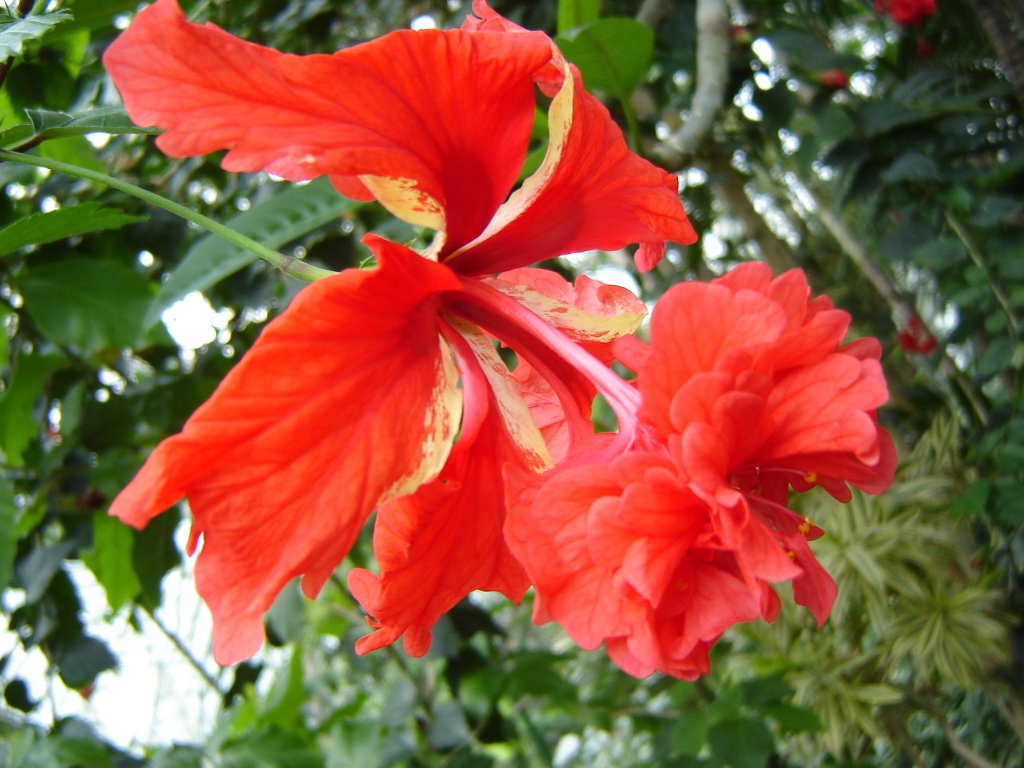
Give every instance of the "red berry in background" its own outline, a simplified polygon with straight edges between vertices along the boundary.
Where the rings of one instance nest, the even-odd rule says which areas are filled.
[[[838,68],[829,68],[817,72],[816,77],[818,84],[825,88],[834,89],[846,89],[849,85],[849,77],[846,72]]]
[[[918,58],[929,58],[933,56],[934,52],[934,47],[925,37],[919,37],[916,42],[916,47]]]

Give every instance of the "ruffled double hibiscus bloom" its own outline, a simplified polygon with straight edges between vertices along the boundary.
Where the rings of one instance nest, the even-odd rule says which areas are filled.
[[[325,174],[345,196],[378,200],[397,217],[438,232],[424,255],[373,235],[364,240],[377,258],[377,269],[346,271],[308,286],[275,321],[178,434],[160,443],[110,512],[138,527],[185,496],[195,517],[189,551],[204,539],[196,568],[197,587],[214,615],[214,656],[225,665],[253,655],[263,641],[262,616],[285,583],[302,574],[304,593],[315,596],[348,551],[376,508],[374,545],[381,576],[357,569],[349,577],[350,588],[379,628],[357,646],[370,651],[403,635],[410,654],[426,652],[435,620],[472,590],[496,590],[519,601],[530,583],[504,542],[503,465],[540,473],[592,431],[588,416],[595,391],[603,391],[624,422],[636,421],[632,391],[577,342],[597,348],[635,330],[646,310],[630,292],[584,280],[573,287],[553,274],[523,267],[564,253],[638,243],[637,264],[648,269],[660,259],[666,239],[689,244],[696,238],[677,195],[677,179],[628,151],[618,127],[545,35],[515,27],[479,1],[462,30],[399,31],[331,55],[291,56],[238,40],[214,26],[189,24],[173,0],[161,0],[143,11],[105,53],[104,62],[135,122],[166,129],[156,142],[165,153],[178,157],[228,149],[221,165],[232,172],[265,170],[295,182]],[[548,151],[539,170],[514,191],[534,121],[537,86],[550,98]],[[515,349],[522,364],[511,373],[494,347],[494,338]]]
[[[539,477],[520,473],[509,484],[507,540],[536,585],[535,621],[557,620],[582,647],[595,648],[603,642],[612,658],[628,673],[642,677],[656,670],[690,680],[708,671],[708,651],[727,626],[759,617],[774,620],[781,604],[771,584],[791,580],[795,599],[823,623],[836,597],[834,582],[815,559],[806,543],[823,532],[787,508],[789,490],[805,491],[818,484],[840,501],[850,501],[849,485],[877,494],[890,485],[897,462],[892,439],[876,424],[875,411],[889,396],[879,362],[881,347],[873,338],[842,345],[851,318],[823,297],[811,301],[804,275],[796,269],[774,280],[767,266],[750,262],[709,284],[686,283],[672,287],[653,310],[650,347],[629,336],[614,344],[619,357],[638,373],[642,423],[633,448],[606,462],[570,461]]]
[[[196,565],[197,587],[213,612],[215,657],[225,665],[251,656],[263,640],[262,616],[285,583],[300,575],[305,593],[314,596],[344,557],[375,509],[374,547],[380,573],[351,570],[348,584],[377,629],[356,646],[370,651],[403,636],[409,653],[425,654],[436,619],[472,590],[496,590],[518,602],[532,582],[537,588],[536,620],[557,619],[585,648],[601,645],[630,674],[664,672],[690,678],[707,668],[707,649],[728,624],[778,612],[773,583],[792,579],[797,597],[823,621],[835,591],[805,543],[820,531],[785,508],[788,491],[820,484],[841,499],[849,482],[873,493],[888,484],[895,463],[891,442],[873,418],[886,393],[873,341],[840,347],[849,319],[822,299],[811,301],[800,272],[772,281],[766,267],[744,267],[712,285],[682,285],[667,293],[654,313],[650,348],[632,337],[646,309],[631,293],[581,278],[573,287],[554,273],[526,266],[563,253],[637,245],[637,266],[648,270],[660,260],[666,239],[688,244],[696,239],[677,195],[677,179],[629,152],[616,125],[545,35],[518,28],[478,1],[462,30],[401,31],[332,55],[290,56],[240,41],[215,27],[188,24],[173,0],[157,0],[109,49],[103,59],[135,122],[165,128],[157,143],[170,156],[228,150],[221,164],[230,171],[267,171],[295,181],[326,174],[343,195],[382,203],[393,215],[438,232],[424,254],[371,235],[364,240],[378,260],[373,270],[349,270],[309,285],[275,321],[178,434],[160,443],[110,512],[138,527],[185,496],[195,517],[189,551],[204,543]],[[516,188],[534,120],[536,87],[549,98],[549,148],[540,169]],[[599,392],[618,416],[618,433],[595,436],[588,415]],[[615,356],[640,374],[627,384],[608,368]],[[516,351],[518,365],[510,371],[495,347],[496,340]]]

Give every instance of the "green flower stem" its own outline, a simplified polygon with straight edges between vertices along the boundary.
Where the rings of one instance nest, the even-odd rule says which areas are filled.
[[[309,282],[336,274],[332,271],[319,268],[269,249],[248,237],[188,208],[142,188],[102,173],[54,160],[0,149],[0,159],[48,169],[74,177],[87,179],[119,190],[165,210],[196,224],[263,259],[293,278]]]

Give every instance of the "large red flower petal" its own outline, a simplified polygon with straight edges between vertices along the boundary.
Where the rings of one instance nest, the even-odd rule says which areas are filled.
[[[431,629],[439,617],[474,590],[498,591],[518,604],[529,585],[525,572],[509,551],[503,536],[505,513],[502,466],[511,460],[521,466],[518,449],[506,433],[494,404],[475,441],[468,445],[460,441],[438,479],[422,487],[415,494],[388,503],[379,509],[374,531],[374,547],[381,574],[377,576],[363,569],[354,569],[349,576],[350,589],[372,619],[377,631],[357,641],[356,652],[365,653],[381,647],[404,635],[405,650],[412,656],[422,656],[430,649]]]
[[[652,268],[660,258],[665,239],[689,245],[697,239],[679,199],[677,178],[629,151],[620,130],[601,103],[585,91],[578,71],[572,66],[570,75],[566,76],[549,109],[550,145],[540,169],[500,208],[483,234],[448,258],[451,266],[462,274],[475,275],[509,270],[566,253],[592,249],[615,250],[632,243],[641,243],[637,264],[644,270]],[[508,37],[521,37],[513,32]]]
[[[339,188],[364,200],[371,193],[400,218],[446,232],[451,249],[476,238],[512,189],[524,160],[535,108],[533,74],[551,60],[551,43],[543,33],[509,34],[450,30],[399,31],[330,55],[293,56],[244,42],[213,26],[189,25],[173,0],[161,0],[139,13],[130,28],[109,47],[103,58],[134,122],[167,129],[156,143],[169,155],[179,157],[229,149],[222,166],[231,171],[266,170],[289,180],[302,180],[325,174],[340,177]]]
[[[304,574],[303,591],[314,595],[347,552],[367,517],[380,502],[412,491],[441,471],[458,428],[461,400],[455,367],[439,336],[436,315],[439,292],[458,287],[452,272],[397,245],[378,240],[372,242],[382,266],[374,271],[351,270],[312,284],[262,333],[258,341],[178,434],[161,443],[129,486],[113,502],[110,513],[139,528],[183,496],[188,498],[195,518],[193,540],[201,533],[205,541],[196,568],[197,587],[214,614],[215,657],[223,664],[234,663],[256,652],[263,638],[261,617],[285,582]]]

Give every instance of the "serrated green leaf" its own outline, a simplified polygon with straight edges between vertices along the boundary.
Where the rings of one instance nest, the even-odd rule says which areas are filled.
[[[557,32],[562,35],[575,28],[598,20],[600,16],[598,0],[559,0],[558,7]]]
[[[142,334],[142,323],[150,306],[151,294],[148,281],[142,274],[120,262],[79,258],[72,258],[57,262],[51,262],[29,271],[18,287],[24,298],[25,310],[43,333],[56,343],[92,354],[108,347],[121,348],[133,346]]]
[[[98,231],[119,228],[136,222],[145,221],[147,217],[129,215],[113,208],[107,208],[96,202],[88,202],[76,206],[32,215],[17,221],[0,231],[0,258],[29,245],[37,245]]]
[[[109,606],[115,611],[138,594],[141,586],[132,567],[132,553],[134,542],[134,537],[131,529],[119,520],[100,513],[93,517],[93,546],[90,552],[82,553],[81,559],[105,589]]]
[[[44,139],[52,139],[73,136],[78,136],[96,132],[116,134],[127,133],[144,133],[153,134],[160,133],[159,129],[151,128],[142,128],[135,125],[120,106],[100,108],[81,113],[73,114],[65,112],[40,109],[28,109],[26,112],[37,135]]]
[[[15,20],[0,20],[0,60],[19,56],[24,52],[24,44],[29,41],[40,39],[57,25],[72,18],[71,13],[66,10],[59,10],[54,12],[29,16]]]
[[[609,18],[596,21],[575,30],[566,36],[557,38],[556,42],[567,59],[578,66],[588,89],[597,89],[607,92],[625,103],[645,75],[653,49],[653,31],[647,26],[634,20],[625,18]]]
[[[226,226],[251,238],[267,247],[276,249],[357,208],[361,203],[344,198],[333,189],[325,176],[306,185],[292,187],[225,222]],[[204,290],[256,260],[256,255],[212,234],[200,239],[189,249],[168,280],[161,288],[146,318],[144,327],[148,329],[159,321],[160,314],[172,304],[191,292]]]
[[[18,358],[10,384],[0,396],[0,447],[6,455],[7,463],[13,466],[22,466],[24,452],[40,429],[35,416],[35,406],[42,392],[47,377],[64,363],[64,358],[56,355],[23,355]]]

